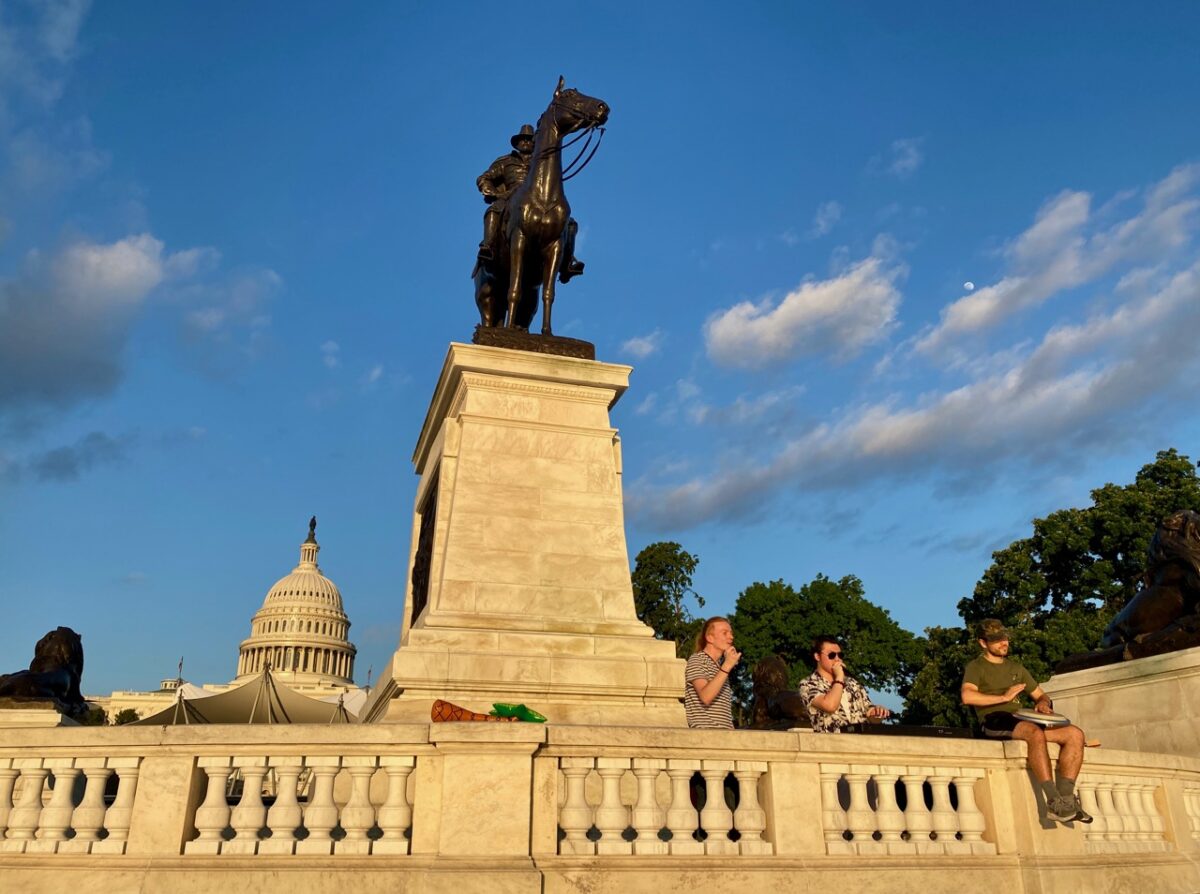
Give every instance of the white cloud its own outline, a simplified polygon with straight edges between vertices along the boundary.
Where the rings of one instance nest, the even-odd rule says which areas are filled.
[[[622,353],[630,355],[638,359],[645,359],[658,351],[664,338],[659,328],[655,330],[647,335],[631,337],[622,343],[621,348]]]
[[[942,309],[939,321],[916,341],[916,350],[930,356],[957,359],[956,349],[962,338],[987,331],[1024,309],[1042,304],[1059,293],[1095,281],[1121,263],[1163,256],[1187,244],[1195,232],[1200,199],[1191,194],[1200,178],[1200,164],[1177,168],[1164,180],[1148,189],[1140,212],[1102,228],[1098,224],[1102,215],[1092,213],[1092,197],[1086,192],[1065,191],[1049,200],[1038,212],[1032,226],[1005,247],[1009,272],[993,285],[980,287]]]
[[[815,213],[809,233],[811,237],[815,238],[827,235],[841,219],[843,209],[839,202],[829,201],[820,205]]]
[[[1200,359],[1193,343],[1200,328],[1200,263],[1157,282],[1150,278],[1131,279],[1126,300],[1110,311],[1082,322],[1055,326],[1025,353],[1006,352],[988,373],[958,386],[907,401],[899,397],[853,406],[771,452],[760,452],[726,462],[718,473],[674,486],[651,485],[629,489],[631,510],[653,522],[675,528],[758,512],[774,493],[785,488],[815,489],[853,486],[872,479],[912,477],[930,473],[974,476],[1001,463],[1031,464],[1040,467],[1074,459],[1081,450],[1103,449],[1131,438],[1142,416],[1161,418],[1178,400],[1190,398]],[[1153,283],[1158,287],[1140,291],[1134,283]]]
[[[365,373],[362,379],[363,386],[371,386],[380,381],[384,373],[384,366],[381,364],[375,364]]]
[[[339,357],[340,347],[336,341],[328,340],[320,346],[321,359],[324,365],[329,369],[336,369],[340,364],[340,359]]]
[[[893,324],[902,296],[894,284],[904,273],[904,266],[880,256],[877,252],[830,279],[803,283],[775,304],[766,298],[756,304],[746,301],[711,316],[704,326],[708,355],[718,365],[748,368],[758,368],[787,362],[805,355],[828,353],[838,357],[850,357],[885,336]]]
[[[0,409],[36,404],[67,405],[80,399],[109,393],[121,376],[123,351],[131,326],[149,294],[187,264],[177,263],[178,253],[165,253],[163,243],[147,232],[106,244],[82,241],[67,246],[48,261],[33,253],[20,276],[0,284]]]
[[[872,157],[868,165],[868,172],[889,174],[901,179],[906,179],[916,172],[924,161],[923,138],[902,138],[892,141],[887,153]]]

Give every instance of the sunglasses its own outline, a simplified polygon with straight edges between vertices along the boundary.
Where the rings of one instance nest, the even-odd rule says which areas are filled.
[[[828,652],[825,657],[831,660],[839,659],[843,656],[841,652]]]

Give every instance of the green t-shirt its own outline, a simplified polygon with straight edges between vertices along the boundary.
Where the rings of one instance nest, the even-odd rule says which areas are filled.
[[[1014,661],[1007,659],[998,664],[989,661],[981,655],[967,664],[964,673],[963,682],[974,684],[984,695],[1001,695],[1013,685],[1022,681],[1025,685],[1025,692],[1030,695],[1037,689],[1039,685],[1026,668]],[[1012,712],[1018,710],[1021,706],[1016,698],[1001,704],[974,707],[980,720],[990,713],[999,711]]]

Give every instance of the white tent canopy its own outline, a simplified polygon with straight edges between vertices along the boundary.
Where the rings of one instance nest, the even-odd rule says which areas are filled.
[[[134,722],[138,725],[215,724],[273,724],[312,723],[327,724],[356,722],[356,718],[345,706],[342,699],[331,702],[308,697],[276,682],[268,667],[256,678],[236,688],[217,693],[200,690],[195,695],[181,687],[177,690],[176,701],[172,706]]]

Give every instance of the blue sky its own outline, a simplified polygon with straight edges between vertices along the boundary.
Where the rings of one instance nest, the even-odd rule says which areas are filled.
[[[613,107],[602,150],[569,188],[588,272],[559,291],[555,331],[595,342],[599,359],[633,364],[632,386],[613,414],[623,438],[629,550],[673,538],[701,557],[696,583],[712,611],[730,611],[738,592],[755,580],[860,575],[870,596],[910,630],[951,622],[995,549],[1026,533],[1031,518],[1086,501],[1090,488],[1131,477],[1159,449],[1174,446],[1195,457],[1200,421],[1193,394],[1200,320],[1200,119],[1195,114],[1200,6],[1174,5],[933,4],[525,4],[520,15],[495,4],[86,4],[0,3],[0,590],[0,671],[24,666],[39,635],[61,623],[84,634],[87,692],[154,686],[184,654],[190,680],[226,681],[266,589],[294,565],[310,514],[319,515],[322,568],[341,588],[360,652],[359,679],[380,668],[397,643],[415,482],[409,459],[448,341],[468,341],[477,319],[468,278],[484,209],[473,180],[546,105],[558,76]]]

